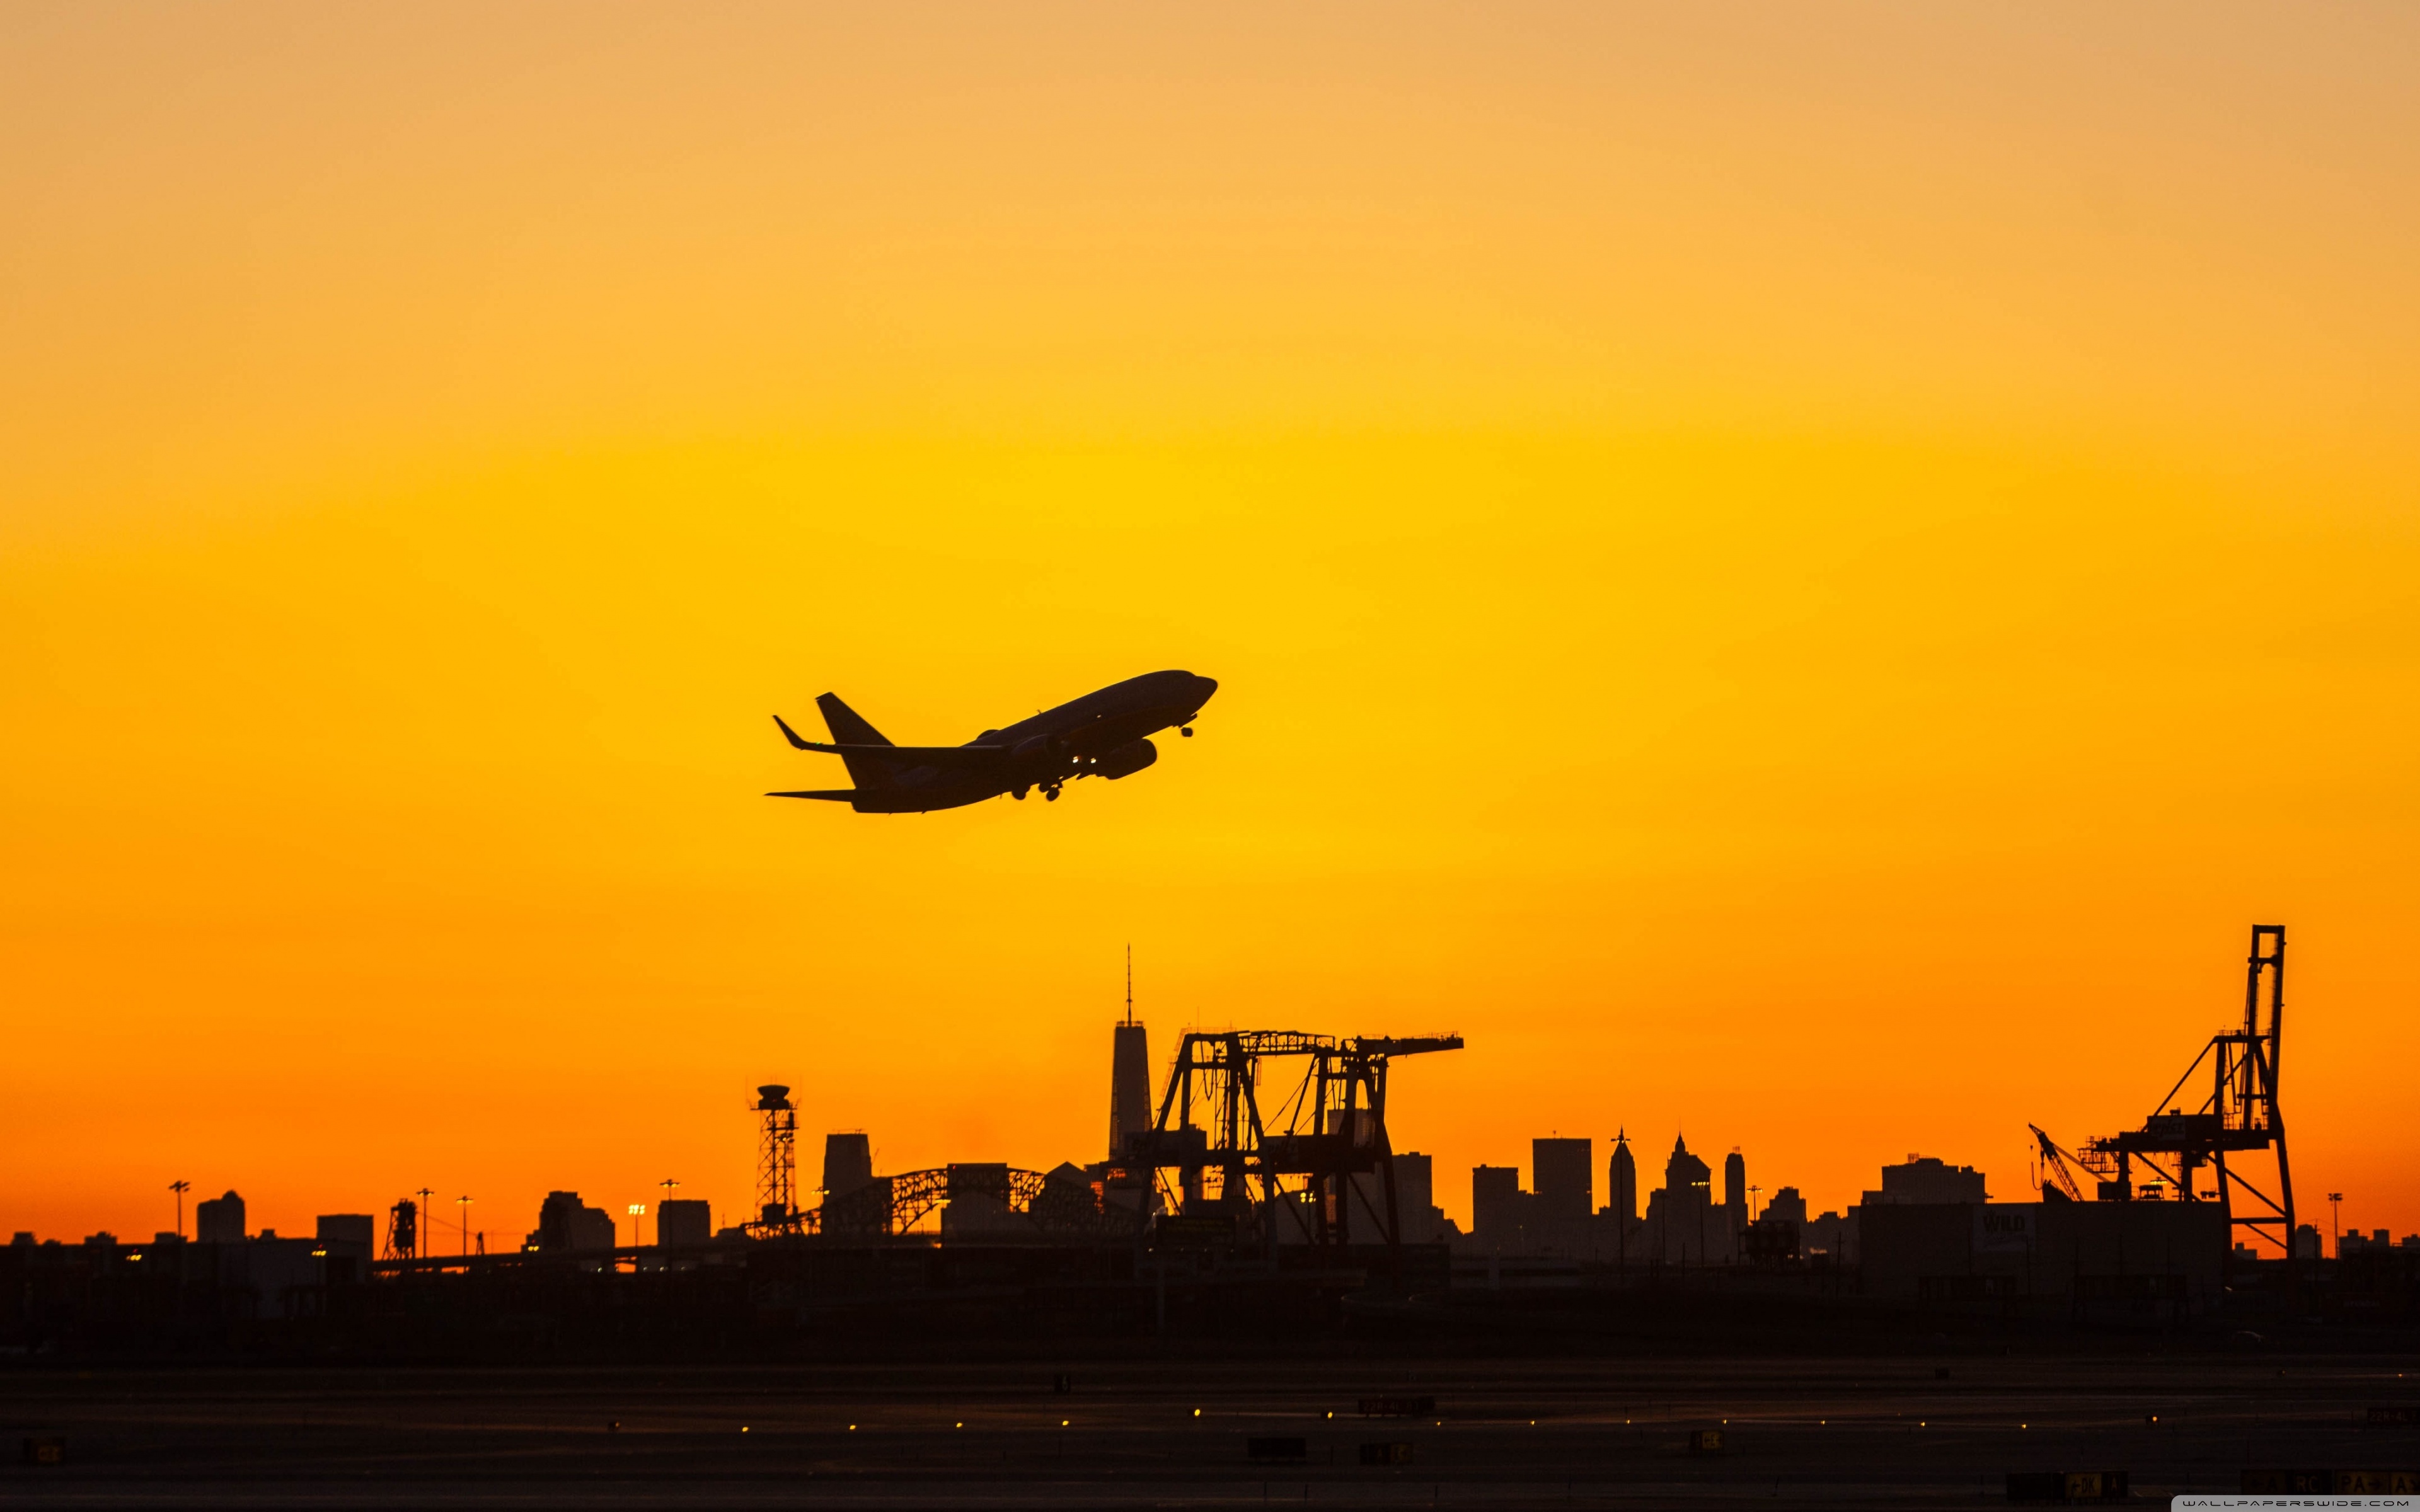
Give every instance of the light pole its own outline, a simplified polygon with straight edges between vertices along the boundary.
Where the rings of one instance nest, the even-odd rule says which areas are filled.
[[[1749,1220],[1752,1224],[1757,1220],[1758,1197],[1762,1190],[1760,1185],[1752,1184],[1748,1187],[1749,1200]]]
[[[460,1230],[460,1255],[467,1257],[469,1250],[469,1232],[467,1225],[467,1208],[474,1199],[466,1194],[456,1198]]]
[[[2340,1219],[2340,1205],[2344,1195],[2339,1192],[2331,1192],[2327,1196],[2331,1204],[2333,1241],[2335,1257],[2340,1259],[2342,1232]]]
[[[643,1219],[646,1210],[644,1204],[629,1204],[627,1210],[633,1220],[633,1249],[644,1247]]]
[[[169,1184],[169,1189],[176,1194],[177,1211],[177,1234],[179,1239],[183,1239],[182,1221],[182,1196],[190,1188],[190,1182],[184,1180],[176,1180]]]
[[[427,1256],[429,1252],[428,1231],[433,1224],[433,1213],[428,1200],[433,1196],[433,1189],[422,1188],[415,1193],[420,1198],[415,1237],[415,1257]]]
[[[671,1201],[673,1192],[680,1184],[676,1180],[667,1179],[658,1184],[666,1192],[665,1202]],[[660,1248],[663,1242],[661,1233],[661,1204],[658,1206],[658,1244]]]
[[[1706,1216],[1711,1204],[1711,1180],[1692,1181],[1691,1186],[1699,1195],[1695,1204],[1698,1210],[1699,1240],[1699,1262],[1701,1268],[1709,1264],[1706,1244]]]

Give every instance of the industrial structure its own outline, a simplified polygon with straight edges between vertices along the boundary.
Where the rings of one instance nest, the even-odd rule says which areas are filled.
[[[2087,1139],[2080,1153],[2064,1149],[2038,1126],[2031,1126],[2040,1153],[2042,1197],[2053,1202],[2086,1199],[2073,1172],[2080,1168],[2095,1179],[2093,1196],[2103,1203],[2159,1199],[2171,1191],[2178,1202],[2216,1202],[2233,1233],[2273,1246],[2277,1255],[2290,1257],[2297,1221],[2279,1093],[2286,935],[2282,925],[2255,925],[2247,962],[2242,1027],[2213,1036],[2136,1130]],[[2273,1161],[2273,1185],[2263,1188],[2246,1173],[2263,1155]],[[2190,1109],[2182,1100],[2208,1066],[2207,1093]],[[2199,1186],[2205,1167],[2216,1178],[2214,1190]],[[2138,1180],[2137,1163],[2152,1180]]]
[[[771,1084],[759,1087],[755,1109],[761,1116],[756,1187],[756,1227],[763,1232],[780,1232],[795,1228],[799,1215],[796,1196],[795,1157],[797,1114],[786,1085]]]
[[[1152,1131],[1132,1140],[1112,1185],[1140,1186],[1156,1205],[1188,1218],[1225,1219],[1241,1236],[1256,1228],[1263,1243],[1273,1248],[1287,1234],[1323,1247],[1351,1244],[1358,1206],[1374,1238],[1395,1253],[1402,1243],[1400,1206],[1386,1120],[1388,1067],[1395,1057],[1462,1049],[1460,1036],[1338,1038],[1290,1030],[1228,1030],[1188,1032],[1180,1042]],[[1300,1081],[1264,1117],[1260,1084],[1263,1059],[1303,1060]]]
[[[409,1196],[395,1202],[390,1211],[388,1230],[383,1258],[389,1260],[411,1260],[419,1257],[419,1242],[418,1205]]]

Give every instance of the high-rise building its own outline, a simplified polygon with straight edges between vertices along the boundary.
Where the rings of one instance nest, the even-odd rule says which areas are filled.
[[[1148,1133],[1153,1126],[1155,1111],[1151,1103],[1149,1054],[1146,1026],[1130,1019],[1114,1026],[1112,1080],[1108,1158],[1114,1162],[1124,1157],[1126,1140],[1134,1134]]]
[[[1133,956],[1130,943],[1126,949],[1125,1017],[1114,1028],[1110,1122],[1107,1158],[1113,1163],[1125,1158],[1128,1138],[1151,1131],[1155,1120],[1151,1094],[1147,1029],[1135,1018],[1133,995]]]
[[[1776,1190],[1760,1216],[1766,1219],[1785,1221],[1797,1225],[1803,1229],[1807,1222],[1807,1203],[1796,1186],[1785,1186]]]
[[[1586,1138],[1546,1137],[1532,1140],[1532,1187],[1536,1196],[1535,1209],[1541,1221],[1548,1223],[1575,1223],[1585,1220],[1592,1211],[1592,1141]]]
[[[1616,1219],[1625,1223],[1635,1221],[1638,1215],[1636,1163],[1627,1142],[1625,1130],[1618,1134],[1608,1168],[1608,1209]]]
[[[377,1219],[371,1214],[321,1214],[316,1218],[316,1237],[318,1241],[337,1242],[356,1247],[366,1257],[375,1245]]]
[[[1423,1212],[1434,1206],[1433,1164],[1430,1155],[1406,1150],[1393,1155],[1391,1161],[1399,1212],[1407,1220],[1413,1213]]]
[[[546,1252],[612,1251],[618,1246],[614,1217],[604,1210],[585,1205],[575,1191],[551,1191],[542,1202],[537,1228],[525,1236],[524,1248]]]
[[[707,1243],[711,1237],[711,1217],[709,1203],[703,1199],[673,1199],[663,1200],[657,1208],[657,1242],[659,1247]]]
[[[863,1131],[828,1134],[825,1149],[822,1188],[826,1199],[855,1191],[870,1183],[874,1178],[869,1137]]]
[[[1434,1201],[1432,1157],[1416,1151],[1401,1151],[1389,1156],[1395,1189],[1399,1238],[1405,1242],[1431,1242],[1447,1229],[1444,1216]],[[1385,1185],[1381,1172],[1357,1173],[1350,1179],[1356,1195],[1352,1216],[1352,1232],[1357,1239],[1372,1238],[1369,1214],[1385,1212]]]
[[[1744,1155],[1736,1146],[1724,1162],[1723,1202],[1726,1213],[1728,1234],[1735,1243],[1749,1223],[1746,1176]]]
[[[1500,1243],[1510,1242],[1519,1225],[1519,1215],[1525,1195],[1520,1188],[1518,1168],[1481,1165],[1472,1169],[1472,1208],[1474,1234],[1481,1239]]]
[[[208,1243],[239,1243],[246,1238],[246,1215],[244,1200],[233,1190],[229,1190],[221,1198],[202,1200],[195,1206],[195,1229],[197,1242]]]
[[[1971,1166],[1950,1166],[1939,1159],[1911,1153],[1904,1164],[1881,1167],[1882,1186],[1863,1193],[1860,1205],[1932,1204],[1978,1204],[1988,1202],[1985,1174]]]
[[[1718,1247],[1728,1253],[1727,1235],[1714,1210],[1711,1167],[1686,1149],[1684,1137],[1677,1136],[1675,1146],[1667,1162],[1664,1186],[1650,1196],[1649,1213],[1652,1243],[1668,1263],[1698,1267],[1711,1263]]]

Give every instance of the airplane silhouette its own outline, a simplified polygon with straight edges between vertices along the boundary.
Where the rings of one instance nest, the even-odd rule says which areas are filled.
[[[1215,680],[1181,671],[1165,671],[1130,678],[1006,727],[986,731],[967,745],[948,747],[895,746],[831,692],[815,700],[834,741],[825,744],[803,739],[777,715],[774,721],[794,748],[840,755],[856,787],[849,789],[768,793],[770,796],[847,802],[857,812],[923,812],[970,805],[1006,793],[1020,800],[1034,787],[1055,802],[1065,780],[1092,775],[1115,780],[1145,769],[1158,758],[1149,735],[1171,726],[1188,738],[1192,722],[1218,686]]]

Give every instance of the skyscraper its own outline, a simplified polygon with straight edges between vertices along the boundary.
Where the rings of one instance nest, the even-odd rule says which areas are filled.
[[[1517,1229],[1519,1210],[1524,1194],[1520,1191],[1518,1168],[1481,1165],[1472,1170],[1472,1210],[1475,1235],[1482,1241],[1500,1245],[1512,1242]]]
[[[1579,1223],[1592,1211],[1592,1140],[1582,1138],[1551,1137],[1532,1139],[1532,1181],[1539,1219],[1548,1224]]]
[[[1114,1162],[1125,1154],[1125,1140],[1135,1134],[1150,1132],[1153,1122],[1149,1083],[1149,1061],[1146,1026],[1137,1022],[1125,1022],[1114,1026],[1113,1063],[1108,1157]]]
[[[1784,1186],[1776,1191],[1766,1206],[1762,1217],[1794,1224],[1804,1228],[1807,1221],[1807,1205],[1798,1188],[1794,1186]]]
[[[1131,953],[1129,947],[1125,1018],[1114,1027],[1112,1082],[1108,1158],[1114,1163],[1125,1155],[1127,1137],[1150,1131],[1155,1114],[1151,1104],[1150,1072],[1146,1027],[1133,1017]]]
[[[1676,1135],[1676,1144],[1667,1163],[1664,1187],[1650,1199],[1651,1219],[1656,1219],[1654,1242],[1668,1263],[1701,1266],[1707,1264],[1714,1246],[1723,1236],[1710,1217],[1712,1199],[1710,1166],[1686,1149],[1684,1137]]]
[[[1626,1139],[1626,1130],[1618,1134],[1612,1155],[1609,1162],[1608,1206],[1614,1216],[1624,1224],[1637,1218],[1637,1198],[1636,1164]]]
[[[1743,1152],[1736,1147],[1725,1159],[1723,1200],[1727,1221],[1727,1237],[1734,1253],[1749,1221],[1745,1168]]]
[[[205,1243],[240,1243],[246,1238],[246,1212],[244,1200],[231,1188],[222,1197],[201,1201],[195,1208],[196,1239]]]

